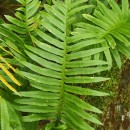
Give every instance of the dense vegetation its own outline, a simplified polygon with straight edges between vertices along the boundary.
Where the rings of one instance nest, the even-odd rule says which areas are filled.
[[[0,36],[0,81],[0,112],[1,130],[83,130],[123,130],[129,130],[130,119],[129,108],[129,71],[129,61],[126,59],[130,59],[130,12],[128,0],[117,1],[111,0],[103,0],[99,1],[91,0],[88,1],[84,0],[52,0],[43,1],[35,0],[17,0],[16,7],[16,11],[12,10],[14,13],[5,16],[1,7]],[[122,65],[126,66],[122,70],[121,75],[119,76]]]

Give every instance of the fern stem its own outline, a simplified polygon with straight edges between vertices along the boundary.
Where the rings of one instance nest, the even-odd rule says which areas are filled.
[[[63,108],[64,104],[63,106],[64,98],[64,90],[65,80],[65,76],[66,62],[66,50],[67,46],[66,43],[66,39],[64,43],[65,45],[64,49],[65,47],[64,52],[63,64],[62,67],[63,65],[62,74],[62,83],[60,91],[61,91],[60,95],[60,99],[59,106],[56,119],[56,126],[57,126],[61,118],[61,116]]]
[[[57,113],[56,122],[55,120],[55,125],[58,126],[59,121],[60,123],[63,108],[64,106],[64,102],[63,104],[64,100],[64,92],[65,80],[65,76],[66,62],[67,47],[67,35],[68,37],[67,30],[67,15],[68,9],[66,9],[66,13],[65,18],[66,19],[65,24],[65,34],[64,47],[63,60],[62,69],[63,67],[62,72],[62,80],[61,78],[62,82],[60,92],[61,92],[60,95],[59,107]]]
[[[28,5],[26,0],[25,11],[25,17],[26,29],[26,34],[25,41],[28,41],[28,44],[30,42],[31,43],[32,42],[29,29],[28,22],[28,18],[27,16],[28,12],[27,11]]]

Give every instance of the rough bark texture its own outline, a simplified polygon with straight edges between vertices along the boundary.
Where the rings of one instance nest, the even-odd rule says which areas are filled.
[[[124,65],[122,69],[121,76],[118,87],[116,93],[115,99],[109,103],[107,111],[102,118],[103,123],[104,121],[104,125],[101,129],[101,127],[97,130],[130,130],[130,61],[127,60]]]

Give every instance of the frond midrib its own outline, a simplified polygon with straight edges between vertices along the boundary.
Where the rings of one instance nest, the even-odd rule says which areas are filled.
[[[25,6],[25,18],[26,28],[25,26],[26,30],[26,34],[30,33],[29,32],[28,26],[28,22],[27,13],[28,15],[27,10],[27,4],[28,4],[26,0],[25,3],[26,1]]]
[[[65,25],[65,30],[64,35],[65,33],[64,47],[63,58],[62,69],[62,73],[61,71],[62,75],[62,79],[61,77],[62,82],[60,90],[60,99],[58,107],[58,109],[56,117],[56,123],[54,124],[58,125],[59,121],[60,123],[63,108],[64,106],[64,92],[65,80],[65,76],[66,62],[67,47],[67,35],[68,37],[67,28],[67,18],[68,20],[67,16],[68,10],[68,5],[66,8],[65,20],[66,18]]]
[[[113,27],[112,25],[110,28],[110,29],[104,31],[104,34],[99,38],[103,38],[109,34],[112,34],[110,33],[117,30],[124,25],[124,23],[120,23],[118,24],[114,24],[117,25]]]

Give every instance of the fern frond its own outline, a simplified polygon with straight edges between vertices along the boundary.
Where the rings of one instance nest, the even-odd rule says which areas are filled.
[[[80,28],[75,30],[80,33],[86,31],[86,35],[89,33],[96,34],[95,38],[99,39],[97,40],[102,39],[106,41],[103,43],[101,42],[100,46],[106,47],[110,47],[110,49],[104,51],[106,58],[110,65],[112,64],[112,60],[111,56],[112,54],[119,68],[121,68],[121,64],[120,51],[121,53],[123,52],[119,49],[120,47],[118,46],[126,46],[128,49],[130,45],[129,39],[130,35],[129,29],[130,25],[129,23],[130,21],[130,16],[129,11],[130,13],[128,0],[122,0],[122,8],[119,7],[117,3],[113,0],[108,0],[108,2],[111,8],[106,7],[102,2],[98,1],[98,9],[94,11],[94,16],[87,14],[82,14],[84,15],[82,16],[92,23],[85,23],[81,22],[76,25]],[[126,55],[125,51],[123,54],[130,58],[130,53]]]
[[[44,5],[45,11],[41,14],[43,18],[40,23],[41,23],[41,28],[36,30],[37,36],[30,36],[35,45],[35,47],[28,45],[25,46],[26,50],[25,51],[26,55],[30,58],[30,62],[20,60],[19,62],[29,69],[27,72],[23,71],[16,71],[21,75],[29,80],[31,85],[34,89],[33,91],[23,92],[25,91],[19,93],[25,98],[15,100],[21,105],[16,105],[15,108],[20,111],[31,113],[27,116],[23,116],[23,121],[30,122],[44,119],[51,120],[51,130],[61,125],[68,125],[71,129],[78,130],[80,129],[85,130],[93,130],[89,123],[87,125],[86,120],[98,124],[102,123],[93,116],[94,115],[89,114],[90,112],[101,113],[99,109],[80,99],[77,95],[105,96],[108,94],[94,90],[84,88],[76,86],[77,83],[81,84],[99,82],[104,81],[109,79],[107,78],[101,77],[96,74],[108,69],[108,63],[104,61],[98,60],[88,60],[90,61],[83,60],[89,56],[92,56],[108,49],[108,47],[100,47],[93,49],[89,50],[88,48],[83,50],[81,46],[86,47],[85,42],[86,38],[90,38],[94,36],[90,35],[79,35],[70,36],[70,20],[76,12],[85,8],[91,8],[88,5],[84,7],[83,3],[85,2],[84,0],[73,2],[70,0],[66,0],[65,3],[63,2],[54,1],[54,5],[50,6],[48,5]],[[101,40],[98,41],[94,39],[87,43],[91,45],[99,43]],[[46,128],[50,126],[47,125]]]
[[[2,24],[5,28],[9,28],[8,29],[13,31],[19,34],[24,35],[30,35],[28,34],[37,28],[39,24],[38,22],[40,15],[37,14],[38,8],[39,10],[40,2],[39,0],[29,0],[31,1],[25,0],[17,0],[22,6],[18,8],[16,13],[15,14],[16,18],[13,17],[8,15],[5,15],[6,19],[11,23],[7,24],[7,23]]]

